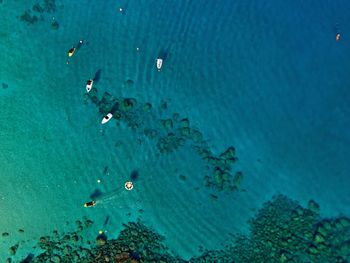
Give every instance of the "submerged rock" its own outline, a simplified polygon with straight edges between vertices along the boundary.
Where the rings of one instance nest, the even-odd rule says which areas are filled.
[[[32,6],[32,10],[39,13],[43,13],[44,12],[44,8],[39,4],[41,3],[36,3],[36,4]]]
[[[54,263],[61,263],[62,261],[61,262],[61,257],[60,256],[56,254],[57,255],[55,255],[51,258],[51,262]]]
[[[152,106],[149,102],[143,103],[137,103],[136,99],[130,98],[115,98],[105,91],[101,99],[98,98],[96,88],[86,95],[97,105],[100,113],[105,114],[109,111],[114,103],[118,102],[120,106],[118,110],[119,114],[118,120],[124,123],[134,131],[142,133],[149,138],[157,141],[156,146],[161,154],[167,154],[175,151],[189,142],[191,147],[201,156],[201,158],[210,165],[206,166],[214,172],[217,168],[224,172],[220,178],[214,178],[214,176],[209,180],[205,179],[205,185],[211,188],[215,188],[220,191],[223,190],[233,191],[238,189],[240,181],[236,180],[236,185],[232,183],[233,180],[231,172],[232,166],[238,159],[235,155],[235,148],[231,146],[224,152],[217,157],[213,154],[207,142],[202,138],[204,137],[200,130],[196,129],[190,127],[190,122],[188,118],[180,118],[180,113],[173,113],[171,118],[157,119],[156,112],[152,110]],[[162,101],[160,108],[167,108],[166,101]],[[164,135],[165,131],[168,134]]]
[[[242,180],[243,179],[243,175],[242,172],[236,172],[236,173],[233,179],[233,184],[239,188]]]
[[[188,137],[191,133],[191,131],[189,127],[182,127],[181,129],[180,127],[180,132],[181,136]]]
[[[350,218],[344,217],[342,217],[338,219],[340,223],[345,228],[350,227]]]
[[[55,19],[51,24],[51,28],[54,30],[58,30],[59,28],[59,24]]]
[[[160,108],[163,110],[166,110],[168,107],[167,101],[163,101],[163,99],[160,104]]]
[[[203,140],[203,136],[201,132],[197,130],[193,129],[192,128],[191,135],[191,139],[195,142],[201,142]]]
[[[178,113],[173,113],[172,119],[175,121],[178,121],[180,117],[180,114]]]
[[[146,136],[153,139],[154,138],[156,138],[158,134],[157,130],[153,129],[145,129],[144,132],[145,136]]]
[[[317,214],[319,213],[320,209],[319,205],[313,200],[310,200],[308,203],[308,209]]]
[[[189,128],[190,123],[188,119],[186,118],[185,118],[180,121],[181,123],[181,127],[184,128]]]
[[[213,194],[210,194],[211,199],[213,200],[217,200],[218,198],[218,196]]]
[[[130,110],[135,106],[136,106],[137,101],[135,100],[137,99],[131,98],[128,98],[124,99],[122,104],[121,105],[122,110]]]
[[[187,180],[185,179],[187,179],[185,175],[180,174],[179,177],[180,180],[185,181]]]
[[[96,238],[96,245],[99,246],[104,246],[107,242],[107,237],[105,233],[101,233],[103,234],[99,234]]]
[[[38,17],[34,15],[33,16],[29,13],[32,11],[28,10],[26,11],[20,16],[20,20],[29,24],[33,24],[39,21]]]
[[[168,133],[167,136],[160,138],[157,143],[158,150],[162,153],[169,153],[174,151],[178,148],[182,146],[184,144],[184,140],[180,138],[179,138],[173,133]]]
[[[152,107],[151,103],[145,103],[143,107],[144,112],[145,111],[148,111],[152,109]]]
[[[350,238],[349,227],[350,219],[343,217],[323,220],[309,209],[304,208],[294,201],[282,195],[278,195],[264,205],[249,222],[249,235],[239,235],[230,243],[220,250],[212,250],[200,249],[201,255],[191,258],[187,261],[173,255],[163,243],[164,237],[158,234],[139,220],[135,222],[130,222],[123,224],[123,228],[116,239],[108,240],[104,233],[96,237],[97,246],[93,246],[91,242],[79,243],[84,240],[79,236],[74,243],[76,232],[63,234],[70,237],[66,240],[49,236],[42,237],[48,245],[43,248],[44,252],[34,258],[32,262],[122,262],[165,262],[182,263],[189,262],[193,263],[216,262],[247,262],[251,263],[272,262],[346,262],[350,254]],[[18,243],[9,250],[12,256],[17,252]],[[217,200],[218,196],[210,193],[210,198]],[[84,222],[89,219],[83,218]]]
[[[232,146],[231,146],[224,151],[226,152],[223,152],[220,156],[220,158],[226,159],[230,159],[235,157],[235,148]]]
[[[21,262],[22,263],[29,263],[33,262],[34,256],[35,255],[31,253],[27,255]]]
[[[170,130],[173,128],[173,124],[172,119],[164,119],[166,120],[161,120],[162,125],[165,129]]]
[[[90,227],[93,223],[93,221],[89,219],[87,219],[84,221],[85,227]]]
[[[55,0],[44,0],[43,7],[46,12],[51,13],[55,11],[56,11],[56,4]]]
[[[11,255],[15,255],[19,246],[18,244],[15,245],[9,248],[9,252]]]
[[[130,87],[132,87],[134,85],[134,81],[130,79],[128,79],[124,82],[125,86]]]

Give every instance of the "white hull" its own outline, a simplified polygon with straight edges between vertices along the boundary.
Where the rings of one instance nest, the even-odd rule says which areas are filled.
[[[162,67],[163,61],[161,58],[158,58],[157,61],[157,67],[158,71],[160,71]]]
[[[105,116],[104,116],[101,122],[101,124],[105,124],[106,123],[112,119],[113,115],[112,113],[109,113]]]
[[[87,93],[88,92],[90,92],[92,88],[93,84],[93,80],[88,80],[86,86]]]

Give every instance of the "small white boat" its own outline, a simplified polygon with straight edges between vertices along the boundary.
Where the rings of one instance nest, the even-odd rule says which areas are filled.
[[[112,113],[108,113],[108,114],[104,116],[101,122],[101,124],[104,124],[108,122],[113,116],[113,114]]]
[[[163,59],[159,58],[158,57],[156,63],[158,71],[160,71],[163,63]]]
[[[86,88],[87,92],[90,92],[91,88],[92,90],[93,80],[89,79],[86,84]]]

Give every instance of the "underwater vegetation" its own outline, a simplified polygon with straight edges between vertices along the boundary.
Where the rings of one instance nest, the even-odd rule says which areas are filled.
[[[168,262],[184,262],[183,260],[170,254],[169,250],[162,242],[165,238],[158,234],[148,227],[139,221],[137,222],[131,222],[124,224],[124,228],[120,233],[117,239],[112,240],[108,240],[105,244],[97,246],[92,250],[92,258],[90,258],[91,262]]]
[[[319,214],[319,207],[315,201],[310,200],[307,208],[302,207],[296,202],[282,195],[277,195],[270,201],[264,204],[253,219],[250,220],[250,235],[238,237],[230,251],[235,262],[324,262],[339,262],[346,263],[350,258],[350,218],[344,217],[343,216],[330,219],[322,219]]]
[[[203,179],[205,186],[220,191],[239,191],[243,175],[241,171],[233,171],[233,166],[238,159],[236,156],[236,149],[232,146],[228,147],[223,153],[216,155],[213,153],[203,135],[198,129],[192,127],[188,118],[181,118],[179,113],[173,113],[171,118],[163,119],[157,118],[151,102],[139,102],[134,98],[117,98],[106,92],[99,99],[96,88],[92,88],[90,92],[85,94],[85,99],[93,102],[98,108],[100,113],[104,115],[113,111],[113,117],[118,123],[123,122],[134,131],[139,133],[146,137],[155,141],[157,149],[160,154],[169,154],[186,145],[190,145],[206,164],[209,170],[208,174],[205,175]],[[162,109],[167,108],[165,101],[160,107]],[[112,106],[118,104],[118,109]]]
[[[40,237],[37,245],[43,251],[35,256],[30,252],[29,256],[31,262],[113,262],[117,263],[126,262],[183,262],[202,263],[206,262],[231,263],[259,263],[264,262],[279,263],[283,262],[294,263],[308,262],[319,263],[345,263],[350,261],[350,218],[342,216],[334,218],[321,218],[319,214],[319,207],[314,200],[309,201],[307,209],[296,202],[283,195],[277,195],[264,205],[249,222],[250,230],[247,235],[236,235],[223,249],[213,250],[204,249],[201,255],[195,256],[188,260],[182,259],[163,244],[165,238],[139,220],[123,224],[123,229],[115,239],[109,239],[105,232],[100,232],[94,241],[83,239],[82,234],[93,222],[86,218],[76,221],[77,230],[73,232],[60,234],[56,230],[50,235]],[[10,255],[14,255],[20,247],[20,241],[9,249]],[[3,238],[7,237],[10,233],[3,233]],[[7,258],[7,262],[12,262],[11,258]]]
[[[63,8],[63,4],[58,4],[57,5],[56,0],[44,0],[33,5],[31,9],[28,9],[22,14],[18,17],[21,21],[26,23],[30,25],[34,24],[40,21],[44,21],[45,19],[45,14],[52,14],[59,8]],[[55,30],[59,29],[59,23],[55,20],[51,18],[52,22],[51,23],[51,27],[54,31]]]

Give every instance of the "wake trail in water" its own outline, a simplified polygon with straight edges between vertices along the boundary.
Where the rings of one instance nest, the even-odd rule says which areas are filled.
[[[125,187],[121,187],[102,195],[102,196],[97,198],[95,201],[95,205],[99,205],[103,206],[111,203],[118,204],[119,208],[131,206],[135,208],[140,207],[140,203],[136,196],[132,194],[133,185],[132,182],[125,182]]]
[[[99,198],[96,201],[96,205],[102,205],[110,203],[121,197],[124,192],[126,192],[127,191],[123,188],[118,188],[108,193],[104,194]]]

